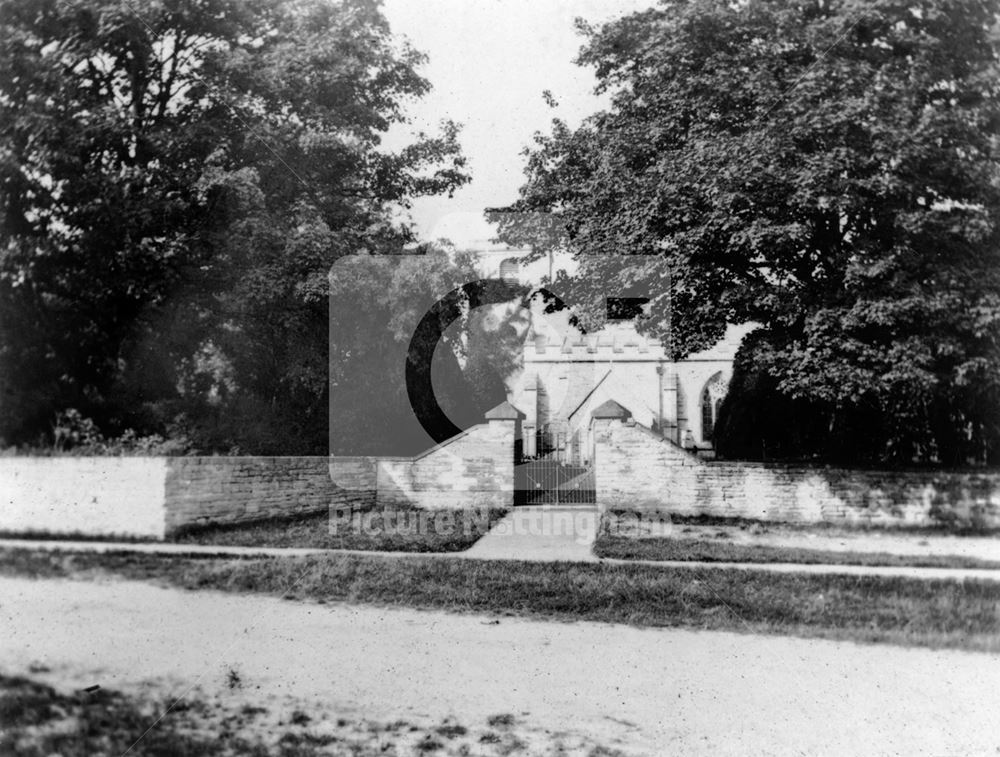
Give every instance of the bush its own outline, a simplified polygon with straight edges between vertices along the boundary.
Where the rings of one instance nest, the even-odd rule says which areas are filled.
[[[50,444],[41,441],[34,445],[16,446],[3,449],[1,454],[8,456],[19,455],[44,456],[177,456],[192,453],[192,444],[185,435],[164,436],[157,434],[139,436],[133,429],[126,429],[120,436],[109,438],[104,436],[95,422],[75,409],[71,408],[57,413],[52,424],[52,440]]]

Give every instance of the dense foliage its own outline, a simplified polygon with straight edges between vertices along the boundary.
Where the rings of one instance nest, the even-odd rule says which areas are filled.
[[[14,444],[49,434],[55,414],[71,408],[112,436],[131,428],[142,434],[187,435],[198,449],[270,453],[327,452],[328,375],[328,271],[337,258],[350,253],[398,253],[411,238],[393,211],[419,195],[449,192],[466,181],[453,123],[444,122],[439,136],[420,135],[397,153],[385,149],[381,138],[404,119],[403,105],[430,87],[417,71],[423,56],[393,38],[375,0],[93,0],[1,0],[0,5],[0,199],[0,438]]]
[[[330,417],[330,453],[344,455],[374,454],[409,455],[421,452],[437,443],[417,418],[417,413],[438,405],[455,427],[466,428],[483,421],[484,413],[507,398],[503,379],[513,371],[519,333],[509,308],[470,307],[468,297],[457,297],[457,318],[451,323],[447,313],[432,308],[438,300],[477,278],[473,262],[466,256],[429,246],[419,255],[350,256],[339,260],[332,272],[330,310],[331,346],[329,372],[333,400]],[[431,389],[411,397],[406,382],[406,363],[411,355],[430,371]],[[436,321],[440,340],[417,330],[425,314]]]
[[[998,170],[1000,94],[996,0],[663,0],[658,7],[592,29],[581,23],[587,41],[578,62],[592,67],[612,104],[574,129],[560,122],[528,152],[527,181],[516,204],[498,213],[506,239],[543,248],[554,244],[585,255],[572,283],[578,299],[616,293],[652,295],[649,328],[679,357],[716,341],[728,321],[762,324],[740,355],[738,373],[716,437],[721,452],[758,457],[768,445],[788,453],[862,462],[961,462],[995,459],[1000,452],[1000,177]],[[612,256],[635,255],[622,276]]]

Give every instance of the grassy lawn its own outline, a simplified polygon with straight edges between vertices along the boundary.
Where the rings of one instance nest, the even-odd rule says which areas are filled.
[[[356,519],[334,522],[337,532],[331,533],[331,518],[328,513],[264,520],[242,524],[209,526],[189,529],[169,539],[179,543],[221,546],[290,547],[329,549],[348,549],[372,551],[453,552],[469,549],[507,510],[500,508],[469,509],[432,511],[412,509],[373,510],[359,511]]]
[[[603,621],[655,627],[676,627],[790,635],[995,652],[1000,651],[1000,583],[981,581],[923,580],[866,576],[791,574],[700,568],[663,568],[658,566],[455,560],[429,557],[340,554],[278,559],[200,559],[131,554],[73,554],[11,549],[0,553],[0,574],[46,577],[117,577],[147,580],[183,588],[274,595],[297,601],[352,602],[553,619]]]
[[[878,539],[863,538],[875,534],[896,540],[900,538],[920,543],[923,538],[958,535],[941,529],[850,528],[832,524],[807,524],[771,523],[741,519],[700,516],[683,516],[622,510],[609,510],[602,515],[593,549],[595,554],[604,558],[631,560],[817,564],[869,566],[1000,569],[1000,561],[971,556],[938,554],[900,554],[889,551],[878,551]],[[769,538],[787,536],[795,538],[803,534],[820,537],[817,542],[835,538],[849,542],[860,537],[861,546],[856,552],[818,547],[766,543]],[[671,528],[666,532],[651,530],[664,524]],[[978,533],[969,536],[985,536]]]
[[[187,697],[179,702],[166,698],[137,697],[103,689],[62,694],[48,686],[26,678],[0,675],[0,754],[27,757],[83,757],[132,755],[136,757],[318,757],[322,755],[453,755],[508,755],[522,750],[517,719],[509,713],[500,713],[481,723],[463,725],[450,719],[435,724],[418,726],[402,720],[386,723],[357,719],[340,713],[297,709],[287,712],[248,703],[242,696],[238,677],[230,681],[233,697],[204,701]],[[590,743],[587,757],[614,757],[621,752]]]
[[[336,522],[336,532],[331,532],[331,515],[326,512],[279,518],[273,518],[235,524],[216,524],[186,527],[167,537],[166,542],[198,545],[361,550],[365,551],[456,552],[468,549],[508,512],[508,508],[471,508],[452,510],[427,510],[405,507],[357,510],[352,518]],[[46,532],[0,533],[0,538],[68,541],[110,541],[134,543],[157,542],[151,538],[73,534],[54,534]]]
[[[854,565],[1000,569],[1000,563],[971,557],[944,555],[902,555],[882,553],[839,551],[733,543],[719,540],[660,537],[635,538],[600,534],[594,544],[594,551],[599,557],[632,560],[778,563]]]

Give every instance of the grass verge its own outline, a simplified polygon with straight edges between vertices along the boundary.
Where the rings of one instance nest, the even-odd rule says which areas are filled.
[[[449,552],[463,551],[471,546],[508,510],[501,508],[474,508],[432,511],[407,508],[354,510],[350,518],[336,519],[326,512],[287,518],[275,518],[241,524],[208,526],[188,529],[169,539],[178,543],[220,546],[283,547],[376,551]],[[331,523],[336,529],[331,533]]]
[[[508,508],[477,508],[430,510],[406,507],[352,509],[349,516],[335,522],[336,530],[331,532],[332,515],[327,512],[263,519],[242,523],[187,526],[168,536],[167,542],[210,546],[229,546],[330,549],[429,553],[434,552],[458,552],[468,549],[508,512]],[[54,534],[46,532],[0,532],[0,538],[32,540],[77,541],[110,541],[134,543],[155,543],[157,539],[124,536],[99,536],[80,534]]]
[[[775,563],[882,566],[1000,569],[1000,562],[969,557],[948,555],[903,555],[884,553],[838,551],[732,543],[724,541],[687,538],[656,537],[636,538],[600,534],[594,544],[594,553],[601,557],[631,560]]]
[[[44,757],[55,754],[70,757],[123,753],[144,734],[158,715],[166,709],[166,702],[139,702],[109,690],[79,691],[72,695],[60,694],[50,687],[19,677],[0,676],[0,721],[4,725],[0,735],[0,753],[33,757]],[[191,756],[231,754],[238,750],[246,754],[258,753],[247,743],[241,740],[230,749],[225,748],[226,739],[196,733],[193,714],[202,706],[188,704],[170,711],[130,754]]]
[[[462,560],[414,556],[391,557],[351,554],[269,559],[197,559],[135,554],[73,554],[12,549],[0,552],[0,574],[43,577],[119,577],[154,581],[176,587],[283,596],[288,599],[322,602],[351,602],[564,620],[591,620],[657,627],[675,627],[787,635],[1000,652],[1000,583],[989,581],[926,580],[864,576],[792,574],[701,568],[667,568],[655,566]]]
[[[463,725],[450,719],[418,725],[400,719],[389,723],[358,719],[328,710],[322,704],[308,710],[296,708],[289,714],[286,704],[272,700],[264,706],[250,704],[238,690],[230,697],[172,699],[168,697],[132,696],[99,688],[64,694],[31,679],[0,675],[0,754],[27,757],[84,757],[129,755],[133,757],[314,757],[334,755],[373,757],[377,755],[428,754],[452,757],[474,753],[490,757],[520,752],[519,729],[510,715],[512,727],[498,734],[489,722]],[[577,747],[589,757],[613,757],[622,753],[578,739]],[[563,745],[550,738],[535,753],[561,754]]]
[[[985,536],[1000,535],[1000,529],[994,529],[939,525],[899,525],[883,524],[875,522],[847,525],[831,522],[785,522],[779,523],[752,518],[698,514],[664,513],[663,514],[675,526],[735,527],[742,529],[761,529],[766,532],[773,530],[776,526],[786,531],[824,534],[834,536],[841,534],[873,533],[895,535],[920,536],[940,536],[944,535],[967,536]],[[619,517],[650,513],[624,508],[613,508],[606,511],[609,515]]]

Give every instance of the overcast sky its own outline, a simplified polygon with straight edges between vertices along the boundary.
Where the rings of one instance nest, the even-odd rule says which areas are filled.
[[[418,199],[412,214],[422,238],[449,237],[459,246],[491,235],[481,215],[484,207],[504,205],[514,200],[523,178],[524,157],[519,154],[537,130],[547,131],[554,115],[574,125],[602,105],[593,92],[595,81],[591,70],[572,64],[582,42],[572,22],[579,15],[595,23],[654,5],[652,0],[385,0],[384,11],[395,33],[404,36],[431,59],[421,71],[435,88],[427,97],[410,107],[415,128],[433,129],[445,117],[465,125],[460,138],[474,180],[452,198]],[[554,111],[546,105],[541,95],[548,88],[560,104]]]

